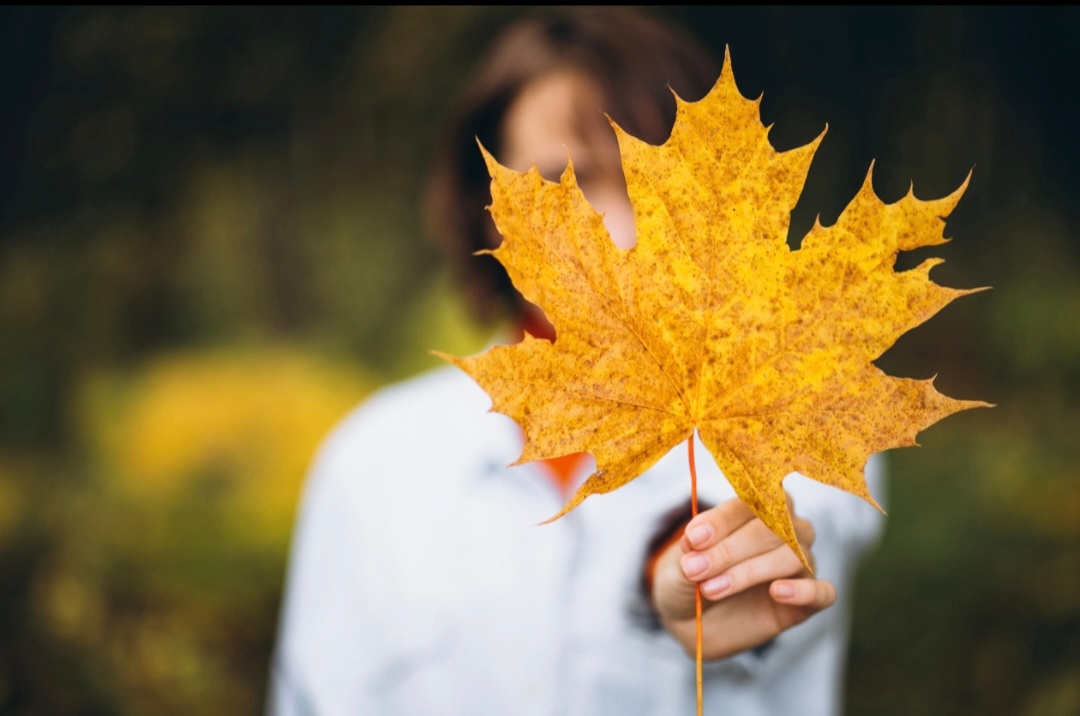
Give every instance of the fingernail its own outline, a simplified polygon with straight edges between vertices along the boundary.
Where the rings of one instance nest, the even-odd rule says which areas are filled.
[[[709,565],[709,559],[703,554],[690,553],[681,558],[681,565],[685,576],[689,579],[699,575],[707,569]]]
[[[687,529],[686,534],[692,546],[698,547],[704,545],[712,535],[712,527],[706,523],[691,526]]]
[[[773,585],[773,593],[776,598],[787,599],[792,598],[795,594],[795,589],[793,585],[782,583]]]
[[[708,597],[717,597],[729,589],[732,584],[732,578],[725,574],[714,578],[702,584],[702,590]]]

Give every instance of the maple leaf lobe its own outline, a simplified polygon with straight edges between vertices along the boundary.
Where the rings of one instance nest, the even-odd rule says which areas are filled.
[[[619,250],[578,186],[571,161],[558,183],[545,181],[534,167],[523,174],[506,169],[483,151],[492,179],[491,214],[504,240],[493,253],[524,297],[542,308],[556,330],[555,342],[532,338],[469,358],[444,357],[470,374],[492,397],[492,409],[516,419],[527,437],[519,462],[589,451],[598,465],[553,521],[591,495],[615,490],[641,474],[695,429],[740,498],[811,567],[796,538],[781,482],[794,471],[859,496],[877,507],[865,484],[864,469],[870,454],[915,443],[915,434],[951,413],[988,404],[945,397],[928,381],[889,377],[872,363],[901,336],[968,291],[941,287],[928,278],[936,258],[906,272],[894,271],[897,252],[944,243],[943,223],[969,182],[942,200],[920,201],[912,194],[886,205],[873,192],[871,174],[833,226],[814,225],[797,251],[787,247],[788,224],[822,134],[805,146],[776,153],[759,118],[758,102],[745,99],[737,89],[727,57],[720,78],[707,96],[692,104],[679,99],[672,135],[660,146],[648,145],[614,126],[636,224],[637,246]]]

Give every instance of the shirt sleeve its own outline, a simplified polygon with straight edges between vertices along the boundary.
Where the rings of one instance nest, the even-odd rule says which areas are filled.
[[[332,443],[315,462],[305,489],[296,524],[276,648],[273,659],[267,712],[273,716],[298,716],[310,714],[370,713],[361,686],[367,668],[364,645],[373,635],[365,633],[365,608],[362,565],[357,562],[359,554],[345,478],[351,470]],[[341,684],[353,684],[357,687],[346,693]]]

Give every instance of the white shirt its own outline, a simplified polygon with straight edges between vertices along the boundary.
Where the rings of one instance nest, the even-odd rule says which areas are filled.
[[[510,419],[488,411],[490,399],[467,375],[449,367],[384,390],[351,414],[330,436],[313,466],[297,523],[270,693],[271,714],[423,716],[505,714],[528,716],[692,714],[695,702],[694,663],[666,632],[645,629],[632,618],[646,546],[660,515],[687,499],[690,481],[685,450],[675,450],[642,476],[610,494],[594,496],[553,524],[536,525],[561,509],[564,499],[535,464],[506,468],[521,453],[521,433]],[[705,666],[705,711],[740,716],[775,714],[828,714],[839,711],[852,573],[859,552],[878,534],[881,515],[860,499],[794,474],[784,481],[800,515],[813,521],[818,575],[837,585],[838,604],[779,636],[762,654],[747,652]],[[699,495],[714,504],[734,495],[700,442],[698,446]],[[875,458],[870,465],[871,490],[880,498]]]

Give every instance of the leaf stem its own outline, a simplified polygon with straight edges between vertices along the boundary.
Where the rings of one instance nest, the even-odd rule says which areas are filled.
[[[703,716],[703,671],[702,667],[703,645],[702,600],[700,582],[695,586],[695,616],[696,638],[696,656],[695,660],[696,680],[697,716]],[[694,453],[694,436],[693,431],[688,440],[688,454],[691,482],[691,515],[693,519],[698,513],[697,482],[696,467]]]

